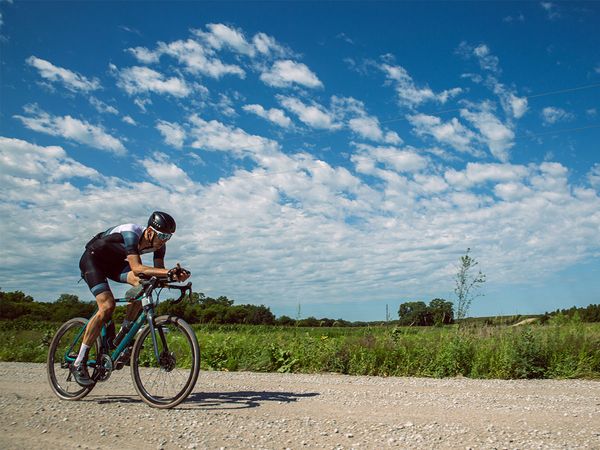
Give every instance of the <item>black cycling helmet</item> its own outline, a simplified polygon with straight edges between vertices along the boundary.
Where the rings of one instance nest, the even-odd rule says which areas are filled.
[[[148,220],[148,226],[161,233],[166,233],[173,234],[176,229],[176,223],[172,216],[164,212],[158,211],[154,211],[151,215]]]

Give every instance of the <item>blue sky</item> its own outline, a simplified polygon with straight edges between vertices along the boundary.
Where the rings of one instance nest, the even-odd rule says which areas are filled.
[[[0,1],[0,161],[3,262],[0,285],[5,290],[21,289],[39,299],[53,300],[64,291],[91,298],[83,283],[78,284],[77,262],[86,240],[98,231],[125,222],[143,223],[154,208],[171,212],[178,220],[178,233],[168,246],[167,263],[179,261],[193,270],[195,287],[211,296],[226,295],[240,303],[266,304],[278,315],[310,315],[357,320],[384,320],[386,303],[394,316],[401,302],[441,297],[454,301],[453,280],[459,258],[469,247],[488,278],[484,294],[472,304],[472,315],[533,313],[600,302],[600,115],[600,6],[593,2],[14,2]]]

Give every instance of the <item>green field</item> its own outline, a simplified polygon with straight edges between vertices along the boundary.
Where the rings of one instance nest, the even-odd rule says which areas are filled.
[[[330,372],[357,375],[445,377],[458,376],[507,379],[534,378],[600,378],[600,324],[572,322],[567,323],[523,326],[403,327],[386,326],[355,328],[315,328],[237,325],[194,325],[202,350],[202,368],[210,370],[313,373]],[[52,334],[59,324],[44,322],[1,321],[0,326],[0,361],[44,362]]]

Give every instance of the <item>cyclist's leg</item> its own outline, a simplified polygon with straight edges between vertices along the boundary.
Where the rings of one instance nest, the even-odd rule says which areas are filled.
[[[89,321],[84,334],[83,340],[83,344],[91,346],[100,334],[103,325],[107,323],[112,317],[116,305],[114,297],[107,284],[106,283],[107,288],[96,295],[96,299],[98,306],[98,313]]]
[[[83,255],[80,261],[80,267],[82,275],[95,297],[98,304],[98,312],[88,323],[85,330],[82,343],[77,357],[73,365],[73,373],[77,382],[83,386],[88,386],[94,383],[89,377],[86,369],[88,354],[91,347],[101,332],[102,325],[110,320],[115,307],[115,302],[106,277],[102,268],[98,266],[87,250]]]

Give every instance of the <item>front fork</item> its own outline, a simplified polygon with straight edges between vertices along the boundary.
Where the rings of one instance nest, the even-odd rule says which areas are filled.
[[[154,323],[154,312],[150,307],[146,311],[148,324],[150,332],[152,339],[153,347],[156,359],[160,364],[161,358],[161,354],[158,347],[158,341],[156,337],[156,333],[157,329]],[[160,338],[162,345],[163,353],[168,353],[168,349],[166,340],[163,329],[160,325],[158,328],[158,334]]]

